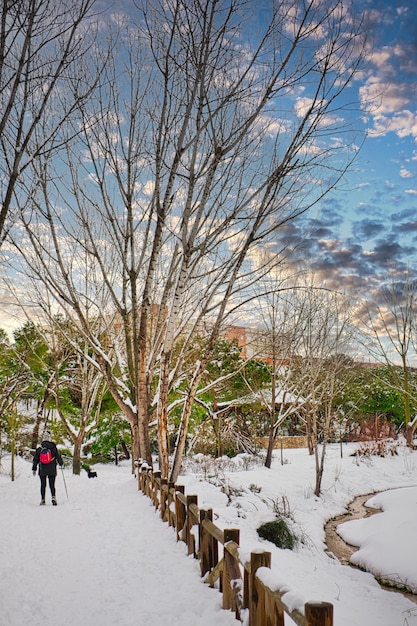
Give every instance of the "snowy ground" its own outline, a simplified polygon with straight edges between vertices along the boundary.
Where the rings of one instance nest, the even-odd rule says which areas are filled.
[[[64,471],[70,500],[66,498],[62,475],[58,475],[57,484],[58,507],[53,507],[47,495],[47,506],[40,507],[39,478],[32,476],[30,464],[19,464],[17,480],[13,483],[0,479],[0,624],[6,626],[146,626],[214,626],[229,626],[236,624],[232,615],[220,609],[220,596],[201,582],[196,561],[187,558],[184,544],[177,544],[172,530],[160,521],[149,500],[138,493],[136,483],[127,467],[98,466],[99,478],[89,480],[86,474],[76,477]]]
[[[392,489],[388,494],[378,494],[369,503],[387,510],[364,520],[351,521],[341,527],[344,537],[362,548],[353,556],[357,563],[395,582],[403,582],[417,592],[417,543],[415,539],[417,512],[417,451],[412,452],[405,447],[399,448],[398,455],[385,458],[373,457],[360,460],[350,455],[359,446],[349,445],[344,448],[341,459],[339,446],[331,446],[328,451],[321,498],[314,497],[314,459],[304,450],[285,450],[282,465],[278,453],[271,470],[261,467],[233,473],[225,466],[223,471],[217,472],[209,466],[202,475],[214,483],[212,488],[198,476],[187,475],[181,478],[186,487],[186,493],[199,493],[199,507],[204,508],[210,504],[219,517],[216,523],[223,527],[241,527],[240,545],[243,558],[260,543],[255,529],[265,521],[274,518],[273,508],[287,509],[294,520],[293,528],[302,541],[296,551],[281,550],[266,542],[262,542],[262,547],[272,552],[272,572],[264,576],[271,586],[289,589],[285,599],[290,606],[301,608],[306,601],[327,601],[334,604],[334,626],[417,626],[417,605],[397,593],[383,590],[372,575],[340,564],[324,552],[324,525],[326,520],[345,512],[345,507],[355,496]],[[222,484],[226,495],[219,492],[218,484]]]
[[[7,457],[0,476],[0,623],[10,626],[51,626],[57,622],[62,626],[82,623],[86,626],[127,626],[151,624],[155,626],[222,626],[236,624],[233,615],[220,609],[220,594],[204,585],[199,576],[197,562],[186,556],[185,545],[176,543],[173,530],[161,522],[150,503],[137,489],[129,467],[97,466],[98,478],[89,480],[86,474],[76,478],[66,468],[65,475],[69,495],[67,499],[61,474],[57,480],[59,507],[39,507],[39,478],[31,476],[31,465],[19,459],[16,482],[9,481]],[[371,574],[340,564],[324,551],[324,524],[327,519],[344,512],[346,504],[357,495],[392,490],[372,497],[371,504],[385,511],[365,520],[352,521],[339,528],[344,538],[362,547],[352,558],[363,567],[417,590],[417,543],[415,539],[417,512],[417,453],[402,447],[397,456],[359,461],[350,456],[353,446],[347,446],[341,459],[339,447],[329,448],[321,498],[313,496],[314,462],[305,450],[286,450],[282,466],[278,454],[270,470],[261,466],[251,467],[245,457],[214,466],[203,459],[177,481],[185,485],[187,494],[198,494],[200,508],[214,508],[216,524],[223,528],[241,528],[241,557],[260,547],[272,551],[272,569],[261,573],[271,586],[289,589],[285,599],[292,606],[302,607],[308,599],[334,603],[334,626],[417,626],[417,605],[398,593],[383,590]],[[301,541],[294,551],[281,550],[259,538],[255,529],[263,522],[274,519],[274,508],[289,515],[289,522]]]

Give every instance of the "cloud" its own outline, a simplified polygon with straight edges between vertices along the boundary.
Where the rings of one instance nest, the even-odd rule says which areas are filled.
[[[151,197],[154,191],[155,187],[155,182],[152,180],[148,180],[142,187],[142,191],[145,196],[150,197]]]
[[[393,231],[397,232],[398,233],[406,233],[404,234],[410,233],[417,232],[417,220],[412,220],[414,221],[409,221],[396,225],[393,226]]]
[[[410,85],[396,82],[393,77],[387,78],[382,77],[378,73],[369,78],[359,89],[359,93],[363,108],[372,115],[381,116],[389,114],[397,113],[408,107],[412,100],[413,95],[410,91]]]
[[[417,231],[416,213],[414,208],[393,212],[391,216],[386,215],[382,209],[379,216],[375,216],[376,205],[364,204],[360,214],[373,216],[352,222],[352,230],[354,236],[343,238],[343,205],[329,197],[323,204],[321,214],[313,218],[295,222],[280,231],[279,238],[287,243],[287,267],[298,273],[303,266],[314,274],[315,278],[329,289],[334,289],[350,295],[356,299],[367,298],[375,298],[381,285],[386,281],[388,273],[393,272],[401,276],[409,266],[409,260],[415,248],[410,245],[405,245],[399,237],[405,233],[412,237]],[[277,239],[276,246],[283,245]]]
[[[416,214],[415,208],[408,208],[394,214],[392,216],[393,221],[396,223],[404,221],[412,220],[415,218]]]
[[[372,136],[383,136],[390,132],[394,132],[398,137],[403,138],[410,136],[417,140],[417,113],[414,113],[408,110],[404,110],[398,112],[391,116],[387,115],[373,114],[373,126],[369,130],[369,134]],[[400,107],[399,100],[396,106]]]
[[[362,107],[370,117],[370,135],[382,136],[392,132],[402,138],[410,136],[417,140],[417,111],[415,105],[417,98],[417,34],[416,30],[417,14],[415,2],[395,8],[386,4],[381,11],[372,10],[367,12],[368,30],[374,40],[369,45],[367,79],[359,90]]]
[[[404,167],[402,167],[400,171],[400,174],[401,178],[405,179],[408,178],[413,178],[415,175]]]
[[[349,268],[355,268],[357,265],[357,259],[361,256],[362,248],[359,243],[354,243],[352,240],[345,242],[335,239],[332,240],[319,240],[318,242],[324,255],[325,263],[330,266],[338,267],[342,269]]]
[[[410,247],[402,247],[391,235],[385,239],[379,239],[376,243],[373,250],[367,253],[368,260],[373,264],[378,265],[380,269],[386,268],[391,266],[391,264],[397,264],[402,262],[402,259],[407,257],[414,252],[414,249]]]
[[[408,11],[408,7],[404,6],[402,7],[396,7],[396,11],[399,15],[403,15],[407,13]]]
[[[380,69],[385,68],[387,64],[391,57],[392,51],[386,46],[381,49],[375,50],[371,53],[371,58],[372,62],[376,67]]]
[[[363,239],[368,240],[377,236],[384,232],[386,229],[386,225],[382,221],[375,219],[371,219],[367,218],[359,222],[353,223],[352,228],[355,233],[358,237]]]

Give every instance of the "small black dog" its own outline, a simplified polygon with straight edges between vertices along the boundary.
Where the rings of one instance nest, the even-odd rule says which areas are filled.
[[[97,477],[97,472],[92,470],[91,469],[90,467],[86,466],[84,467],[83,465],[83,469],[87,472],[88,478],[93,478]]]

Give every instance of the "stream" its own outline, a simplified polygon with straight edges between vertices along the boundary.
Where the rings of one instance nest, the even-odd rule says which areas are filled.
[[[325,539],[328,553],[338,559],[341,564],[357,568],[354,564],[350,563],[350,556],[359,549],[347,543],[337,534],[337,526],[345,522],[368,517],[372,515],[380,513],[380,509],[371,508],[365,506],[366,501],[372,497],[374,493],[357,496],[347,507],[347,512],[329,520],[325,527]],[[400,590],[378,581],[383,589],[393,592],[400,593],[417,604],[417,595],[410,592]]]

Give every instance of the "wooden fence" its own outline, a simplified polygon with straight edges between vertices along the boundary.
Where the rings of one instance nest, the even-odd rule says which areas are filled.
[[[197,495],[185,495],[183,486],[174,484],[162,479],[160,471],[152,471],[146,463],[140,461],[137,466],[138,488],[153,501],[156,510],[160,511],[161,519],[169,524],[175,530],[177,539],[186,543],[189,554],[199,559],[201,575],[211,587],[217,586],[222,595],[222,605],[224,609],[234,611],[237,620],[243,622],[248,620],[249,626],[285,626],[285,615],[289,615],[298,626],[333,626],[333,605],[326,602],[307,602],[304,607],[304,615],[296,609],[290,610],[282,599],[283,594],[270,588],[261,581],[256,572],[261,567],[271,568],[271,553],[266,551],[258,551],[251,553],[249,562],[242,563],[239,556],[239,529],[226,529],[222,530],[213,523],[213,509],[199,509]]]

